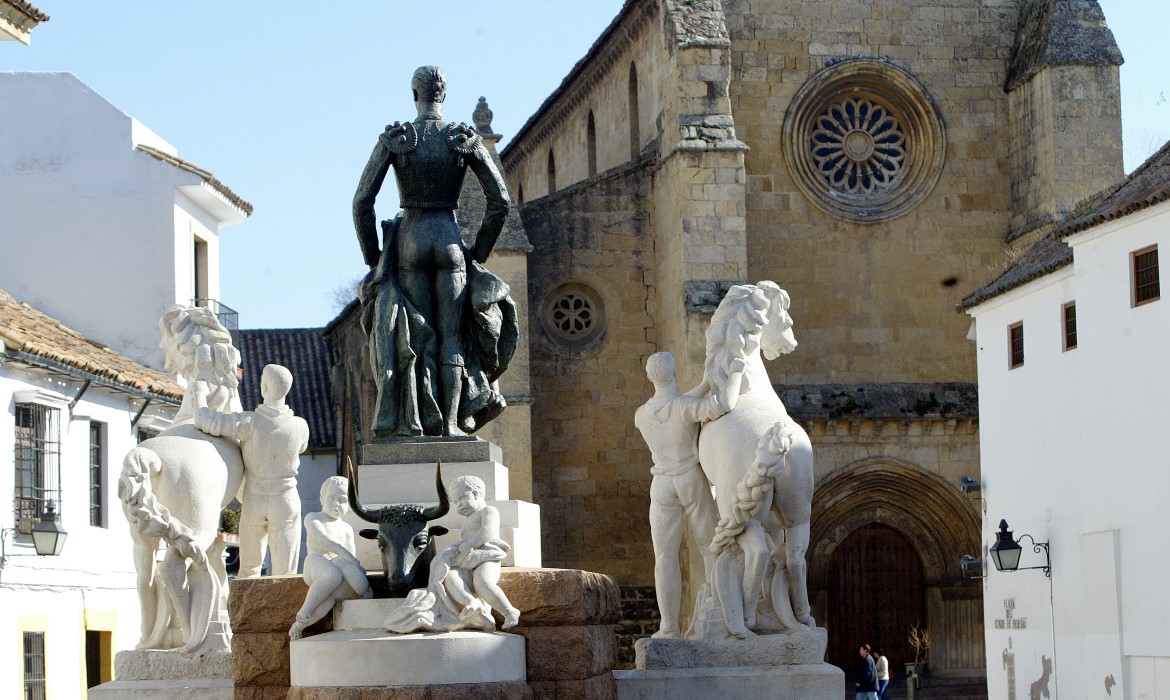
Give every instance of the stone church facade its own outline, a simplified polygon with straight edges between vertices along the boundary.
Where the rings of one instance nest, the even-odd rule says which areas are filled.
[[[962,579],[958,563],[963,553],[981,556],[980,523],[984,501],[966,501],[957,489],[960,476],[980,477],[974,359],[965,318],[954,311],[964,292],[983,281],[1082,198],[1122,177],[1118,49],[1093,0],[821,0],[629,0],[589,52],[500,154],[532,249],[524,248],[528,314],[532,495],[542,509],[544,564],[600,571],[617,578],[631,608],[652,599],[653,559],[647,518],[650,456],[633,424],[634,410],[653,393],[642,368],[653,351],[674,352],[682,390],[701,381],[705,326],[723,291],[736,282],[772,279],[790,292],[800,349],[769,364],[773,383],[814,440],[818,468],[809,574],[818,622],[830,629],[830,663],[853,664],[859,640],[883,644],[896,665],[913,658],[905,639],[912,624],[932,632],[931,668],[940,676],[982,676],[984,665],[981,585]]]

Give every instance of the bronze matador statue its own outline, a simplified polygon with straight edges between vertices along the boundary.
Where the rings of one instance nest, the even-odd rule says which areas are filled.
[[[381,134],[358,185],[353,204],[354,223],[365,261],[372,269],[359,288],[362,316],[378,391],[373,428],[375,441],[420,436],[462,436],[473,432],[500,414],[506,405],[496,382],[510,361],[518,340],[517,311],[506,284],[483,267],[504,225],[509,202],[505,184],[479,134],[471,126],[445,122],[440,111],[447,85],[441,69],[426,65],[414,71],[411,86],[419,116],[412,122],[394,122]],[[471,250],[464,245],[455,215],[464,175],[469,167],[481,184],[487,201],[485,213]],[[383,222],[380,248],[373,203],[391,166],[397,179],[402,211],[392,220]]]

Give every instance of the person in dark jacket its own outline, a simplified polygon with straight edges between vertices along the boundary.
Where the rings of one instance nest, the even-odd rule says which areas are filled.
[[[878,685],[876,667],[875,663],[870,654],[871,650],[869,644],[862,644],[859,648],[861,663],[859,670],[860,680],[855,684],[856,692],[856,700],[878,700]]]

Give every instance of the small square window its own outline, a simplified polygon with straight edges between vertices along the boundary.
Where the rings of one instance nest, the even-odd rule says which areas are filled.
[[[1009,369],[1013,369],[1024,365],[1024,339],[1022,322],[1018,322],[1009,326]]]
[[[1131,254],[1132,262],[1132,291],[1133,307],[1160,299],[1160,281],[1157,245],[1136,251]]]
[[[1064,350],[1076,349],[1077,345],[1076,306],[1075,301],[1064,304],[1062,308],[1062,324],[1064,343]]]

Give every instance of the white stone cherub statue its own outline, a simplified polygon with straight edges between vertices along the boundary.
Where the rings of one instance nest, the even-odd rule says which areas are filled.
[[[324,617],[339,599],[371,598],[373,594],[364,569],[354,554],[355,548],[354,534],[351,526],[342,520],[349,507],[347,492],[348,482],[345,477],[333,476],[323,482],[320,493],[322,511],[310,514],[304,518],[308,553],[303,568],[303,577],[310,589],[289,633],[290,638],[299,640],[305,628]]]
[[[239,440],[244,463],[245,483],[240,495],[241,507],[240,530],[240,578],[254,578],[260,575],[266,547],[270,549],[272,575],[297,573],[301,532],[300,498],[296,486],[301,454],[307,449],[309,434],[308,422],[294,414],[285,401],[293,382],[292,373],[282,365],[269,364],[262,370],[261,391],[264,401],[255,411],[221,412],[208,409],[208,386],[202,381],[196,382],[194,424],[202,431],[210,435],[231,437]],[[199,357],[200,365],[210,362],[210,356]]]
[[[486,485],[479,477],[462,475],[452,483],[451,492],[457,511],[466,518],[460,533],[460,540],[437,554],[431,563],[428,589],[412,591],[402,606],[387,618],[385,626],[391,632],[406,633],[422,630],[447,631],[461,629],[495,630],[495,623],[491,615],[493,607],[504,615],[503,629],[516,627],[521,613],[510,602],[498,585],[502,563],[511,547],[500,538],[500,518],[498,510],[485,502]]]

